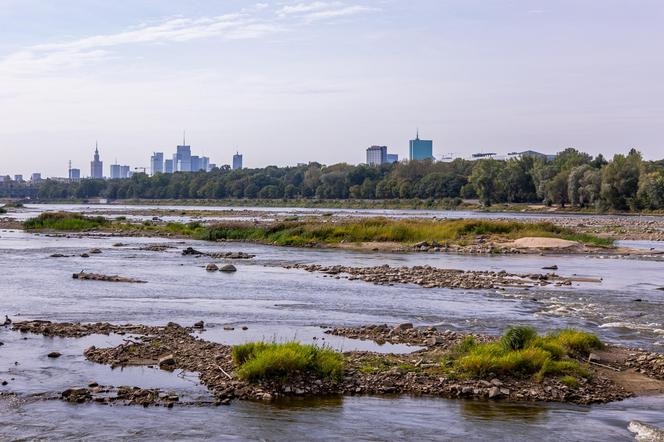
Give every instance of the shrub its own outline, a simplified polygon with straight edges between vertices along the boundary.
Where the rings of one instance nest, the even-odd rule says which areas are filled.
[[[322,348],[312,345],[302,345],[297,342],[275,343],[254,342],[232,347],[232,356],[237,368],[237,373],[240,378],[252,382],[263,380],[273,380],[284,381],[288,376],[296,374],[311,374],[324,379],[337,380],[343,375],[343,356],[339,353],[327,348]]]

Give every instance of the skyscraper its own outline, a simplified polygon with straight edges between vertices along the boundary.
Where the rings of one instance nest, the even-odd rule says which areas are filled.
[[[164,163],[164,173],[165,173],[169,174],[174,173],[174,161],[171,159],[166,159]]]
[[[232,165],[232,169],[242,169],[243,167],[243,155],[238,152],[235,153],[237,154],[233,155]]]
[[[154,152],[151,158],[150,165],[151,163],[151,174],[154,175],[157,173],[164,173],[164,156],[163,152]]]
[[[103,163],[100,159],[97,142],[95,146],[95,151],[93,159],[91,162],[91,172],[90,177],[93,179],[103,179]]]
[[[387,146],[380,146],[374,145],[366,149],[366,163],[371,166],[378,166],[383,164],[387,162]]]
[[[173,155],[173,163],[174,171],[186,172],[190,172],[192,170],[191,165],[191,147],[186,144],[185,136],[183,134],[183,144],[177,146],[176,154]]]
[[[388,152],[387,157],[387,163],[395,163],[399,161],[398,156],[398,154],[389,154]]]
[[[409,152],[410,160],[420,160],[433,159],[432,150],[432,140],[419,140],[419,132],[418,130],[415,140],[410,140]]]
[[[77,182],[80,181],[80,175],[81,177],[80,170],[81,169],[75,168],[70,168],[69,171],[69,180],[73,182]]]

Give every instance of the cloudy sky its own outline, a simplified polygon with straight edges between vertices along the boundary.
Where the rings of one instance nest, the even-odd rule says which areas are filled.
[[[245,166],[283,165],[309,161],[359,163],[367,146],[378,143],[403,156],[417,127],[422,137],[434,139],[434,154],[517,150],[531,148],[550,153],[571,146],[593,153],[617,153],[637,146],[648,158],[664,157],[664,0],[402,0],[276,1],[48,0],[0,0],[0,174],[40,172],[52,176],[65,176],[68,159],[87,176],[94,143],[98,140],[105,166],[113,162],[147,167],[151,151],[173,152],[185,129],[193,152],[207,155],[218,164],[229,163],[236,148],[245,154]]]

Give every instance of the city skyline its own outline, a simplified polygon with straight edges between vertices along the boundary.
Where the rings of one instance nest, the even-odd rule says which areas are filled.
[[[98,139],[124,163],[149,168],[147,152],[164,150],[185,126],[192,134],[190,142],[208,157],[230,158],[238,146],[246,154],[245,167],[292,164],[315,160],[326,164],[363,162],[367,145],[386,145],[405,158],[407,142],[417,126],[436,142],[436,154],[537,149],[550,153],[569,147],[609,155],[638,147],[646,158],[654,158],[662,148],[664,59],[652,55],[664,50],[664,2],[645,0],[635,4],[609,0],[599,8],[587,2],[421,0],[417,2],[382,0],[249,2],[237,0],[177,2],[72,0],[59,3],[28,0],[0,2],[0,23],[4,31],[0,49],[0,135],[4,141],[2,171],[28,173],[38,167],[46,175],[58,175],[67,159],[89,157],[86,140]]]

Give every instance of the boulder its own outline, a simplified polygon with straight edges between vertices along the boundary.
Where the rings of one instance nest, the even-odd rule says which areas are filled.
[[[52,358],[57,358],[61,356],[61,353],[57,352],[58,351],[54,351],[49,353],[48,353],[47,357]]]
[[[103,252],[101,250],[97,248],[93,248],[88,251],[89,254],[99,254]]]
[[[498,398],[503,394],[500,388],[496,386],[495,386],[491,388],[490,387],[488,395],[489,399],[493,399]]]
[[[206,270],[209,271],[215,271],[219,270],[219,268],[216,264],[212,263],[208,263],[206,267]]]
[[[556,265],[550,265],[552,266],[548,266],[542,267],[542,269],[547,270],[558,270],[558,266]]]
[[[231,264],[227,264],[218,269],[220,270],[218,271],[225,272],[236,272],[237,270],[237,268],[233,265]]]
[[[159,367],[163,369],[172,369],[175,365],[175,360],[173,354],[169,354],[159,358],[158,363]]]
[[[196,322],[193,326],[193,328],[199,329],[203,329],[204,327],[204,321],[201,320],[201,321]]]

